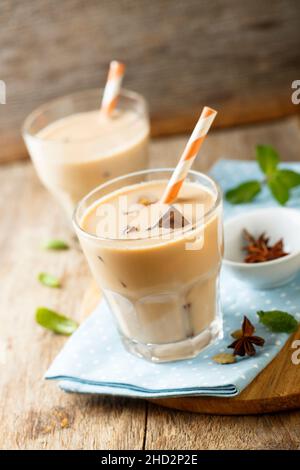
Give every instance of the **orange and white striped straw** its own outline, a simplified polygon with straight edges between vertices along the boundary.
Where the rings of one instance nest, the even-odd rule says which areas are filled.
[[[186,177],[195,159],[206,136],[218,112],[208,107],[204,107],[201,114],[181,157],[170,179],[160,202],[164,204],[172,204],[175,200]]]
[[[110,65],[107,80],[103,95],[101,107],[101,112],[109,116],[112,113],[116,106],[118,99],[121,87],[122,80],[125,72],[125,65],[122,63],[115,60],[110,62]]]

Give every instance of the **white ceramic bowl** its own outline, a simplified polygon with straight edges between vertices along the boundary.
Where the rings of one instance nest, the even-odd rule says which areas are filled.
[[[225,250],[224,255],[224,265],[235,277],[255,288],[260,289],[277,287],[286,283],[295,277],[300,268],[300,211],[294,209],[282,208],[266,208],[255,210],[241,214],[227,220],[224,225]],[[242,236],[243,229],[245,229],[253,235],[258,236],[264,231],[270,238],[271,245],[283,237],[284,245],[284,250],[289,253],[287,256],[274,260],[266,262],[251,264],[243,262],[245,254],[242,250],[242,247],[245,243]]]

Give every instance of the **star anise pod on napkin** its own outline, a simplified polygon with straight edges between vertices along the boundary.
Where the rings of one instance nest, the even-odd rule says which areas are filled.
[[[255,351],[254,345],[260,346],[262,347],[264,345],[265,341],[263,338],[253,335],[255,331],[255,328],[250,321],[245,315],[242,326],[242,335],[227,347],[234,349],[233,355],[243,356],[247,355],[252,356],[256,354],[256,349]]]
[[[243,232],[243,237],[246,241],[247,245],[243,248],[247,253],[244,259],[244,262],[249,263],[256,263],[274,260],[285,256],[289,254],[284,251],[283,239],[278,240],[274,245],[269,245],[269,238],[263,233],[256,238],[244,229]]]

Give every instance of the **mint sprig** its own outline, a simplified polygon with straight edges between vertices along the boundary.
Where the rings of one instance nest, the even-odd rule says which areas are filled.
[[[250,203],[259,194],[264,186],[268,187],[272,195],[280,205],[285,205],[291,196],[290,191],[294,188],[300,185],[300,174],[292,170],[279,168],[280,158],[278,153],[272,146],[264,145],[257,145],[256,150],[256,159],[259,166],[265,177],[263,180],[249,180],[227,191],[225,195],[226,199],[233,204]]]
[[[235,204],[251,202],[255,197],[261,190],[261,183],[257,181],[253,180],[241,184],[235,188],[226,192],[226,199],[233,204]]]
[[[284,186],[285,186],[289,189],[291,189],[295,187],[300,185],[300,174],[292,170],[286,169],[281,169],[276,172],[278,178]]]
[[[289,191],[289,189],[280,179],[277,171],[275,172],[269,176],[267,183],[268,186],[270,191],[273,196],[281,205],[285,205],[287,201],[288,201],[290,196]]]
[[[272,311],[258,311],[257,314],[259,317],[259,321],[271,330],[271,331],[279,333],[279,332],[290,333],[296,331],[299,325],[296,319],[289,313],[278,310],[274,310]]]
[[[279,156],[277,152],[273,147],[265,145],[257,145],[256,148],[256,159],[263,173],[269,175],[274,173],[277,169],[277,168],[279,161]]]

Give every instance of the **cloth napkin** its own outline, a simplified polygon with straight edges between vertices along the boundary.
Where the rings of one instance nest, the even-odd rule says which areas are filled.
[[[149,398],[185,396],[209,396],[230,397],[239,394],[279,352],[288,338],[287,334],[273,334],[258,322],[256,311],[278,309],[290,312],[300,321],[300,275],[289,284],[276,289],[264,290],[254,290],[238,281],[222,269],[220,287],[221,305],[224,321],[224,338],[207,348],[194,359],[160,364],[154,364],[134,356],[127,352],[122,345],[115,327],[113,318],[106,303],[103,300],[91,315],[70,338],[45,375],[46,379],[56,379],[63,390],[73,392],[117,395]],[[256,334],[265,338],[266,342],[263,348],[257,348],[257,353],[253,358],[239,359],[236,363],[223,365],[214,362],[211,357],[222,352],[232,352],[227,347],[233,340],[229,334],[240,327],[244,313],[256,326]],[[230,160],[221,160],[211,169],[211,174],[224,190],[248,179],[262,178],[260,172],[255,162],[242,162]],[[250,204],[233,206],[225,201],[224,206],[225,218],[250,209],[277,206],[266,189]],[[287,206],[299,208],[300,189],[296,188],[293,193],[293,197]],[[300,164],[285,164],[284,167],[300,171]]]

